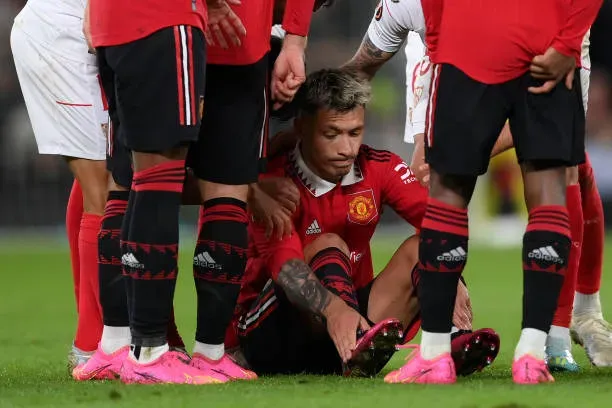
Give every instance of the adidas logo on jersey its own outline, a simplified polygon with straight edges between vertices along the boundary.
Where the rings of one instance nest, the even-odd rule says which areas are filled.
[[[462,247],[457,247],[457,248],[448,252],[443,253],[443,254],[438,256],[437,259],[438,261],[457,262],[461,262],[466,260],[467,253],[465,251]]]
[[[193,265],[199,267],[214,269],[221,270],[223,265],[216,263],[216,262],[209,253],[205,251],[201,253],[194,257]]]
[[[541,247],[533,250],[528,254],[528,258],[546,261],[563,264],[563,259],[559,257],[558,253],[550,245],[545,247]]]
[[[317,220],[315,219],[306,230],[306,235],[319,234],[322,232],[321,228],[320,228]]]
[[[144,269],[144,265],[137,260],[133,253],[127,253],[123,255],[121,259],[121,263],[126,266],[129,267],[136,269]]]

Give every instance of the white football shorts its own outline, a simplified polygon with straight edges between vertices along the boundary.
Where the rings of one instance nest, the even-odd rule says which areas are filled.
[[[24,31],[20,26],[25,23],[18,15],[11,31],[11,47],[18,78],[40,154],[52,154],[94,160],[106,160],[106,128],[108,124],[108,116],[94,56],[85,53],[81,61],[63,57],[61,47],[51,50]],[[29,19],[28,24],[34,23]]]

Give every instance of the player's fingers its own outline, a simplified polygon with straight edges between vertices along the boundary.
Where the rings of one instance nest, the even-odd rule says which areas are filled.
[[[226,3],[235,5],[239,5],[243,3],[239,0],[226,0]]]
[[[237,47],[240,46],[241,42],[240,36],[236,30],[234,25],[232,25],[228,19],[224,19],[220,21],[220,26],[223,32],[229,39],[232,45]]]
[[[246,28],[243,23],[241,19],[237,16],[232,10],[228,16],[228,19],[231,23],[239,35],[244,36],[246,35]]]
[[[291,214],[297,209],[297,206],[295,202],[286,197],[282,196],[279,197],[279,202],[280,202],[284,209],[288,210]]]
[[[574,69],[571,69],[566,76],[565,80],[565,84],[568,89],[571,90],[573,89],[573,86],[575,71]]]
[[[212,46],[216,45],[215,44],[214,39],[211,33],[209,28],[207,27],[205,31],[204,30],[204,35],[207,45]]]
[[[265,226],[266,230],[265,231],[266,239],[269,239],[272,235],[274,229],[274,225],[272,220],[271,217],[266,217],[265,220]]]
[[[218,24],[212,24],[210,27],[213,34],[217,43],[220,47],[225,49],[229,48],[229,47],[221,29],[221,26]]]
[[[371,328],[367,321],[362,317],[361,317],[359,326],[362,330],[366,331],[370,329]]]
[[[550,80],[548,81],[547,81],[542,85],[538,87],[529,87],[528,90],[530,93],[537,94],[543,94],[548,93],[552,91],[556,85],[556,81]]]

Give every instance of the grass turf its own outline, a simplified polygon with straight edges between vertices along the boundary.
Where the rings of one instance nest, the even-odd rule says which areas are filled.
[[[0,250],[2,283],[0,287],[0,407],[37,406],[53,407],[86,406],[119,406],[142,407],[154,406],[259,407],[369,407],[373,406],[430,407],[554,407],[573,406],[583,403],[590,407],[609,406],[612,399],[612,370],[591,368],[581,348],[575,346],[574,353],[583,369],[579,374],[556,375],[556,384],[531,387],[514,385],[511,380],[510,364],[520,328],[522,275],[519,250],[471,249],[469,265],[466,274],[474,307],[476,327],[493,327],[501,334],[502,348],[495,364],[483,372],[468,378],[461,378],[455,386],[386,385],[382,381],[382,375],[374,379],[347,379],[335,377],[297,376],[263,378],[253,383],[236,383],[217,386],[125,386],[117,382],[97,383],[75,383],[69,377],[66,368],[66,357],[75,327],[75,309],[66,247],[59,245],[51,246],[30,242],[4,244]],[[182,275],[179,280],[175,302],[179,327],[186,341],[193,335],[195,323],[195,297],[190,270],[190,254],[186,251],[181,257]],[[375,264],[379,270],[390,257],[399,241],[379,238],[374,244]],[[401,365],[405,352],[397,354],[382,374]],[[605,278],[601,296],[606,299],[612,288],[612,280]],[[606,310],[610,316],[612,309],[608,300]],[[611,240],[605,248],[609,253],[612,249]],[[192,248],[189,243],[182,248]]]

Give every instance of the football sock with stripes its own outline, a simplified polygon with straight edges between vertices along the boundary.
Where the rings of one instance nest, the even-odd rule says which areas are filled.
[[[522,334],[515,352],[515,358],[519,358],[525,354],[530,354],[537,358],[543,358],[547,333],[551,326],[568,263],[571,241],[568,211],[565,206],[552,205],[534,208],[529,213],[529,219],[526,231],[523,238],[523,248],[522,252],[524,277]]]
[[[351,276],[351,265],[348,256],[342,252],[339,248],[330,247],[320,251],[314,256],[310,262],[310,267],[325,288],[342,299],[350,307],[359,312],[359,307],[356,293]]]
[[[562,340],[565,346],[569,348],[571,345],[571,340],[569,336],[569,328],[571,320],[580,258],[581,254],[582,240],[584,219],[582,213],[580,187],[579,185],[571,185],[566,187],[566,198],[569,220],[572,244],[570,248],[568,265],[564,280],[559,297],[550,332],[548,337]]]
[[[108,197],[100,231],[98,235],[98,256],[100,300],[102,308],[104,325],[100,346],[105,353],[110,354],[122,347],[130,344],[129,317],[127,303],[127,294],[121,264],[121,250],[120,243],[121,229],[129,198],[129,191],[110,191]]]
[[[245,202],[232,198],[215,198],[205,202],[200,214],[199,233],[193,260],[193,270],[198,300],[197,314],[196,347],[194,351],[202,354],[209,359],[217,360],[224,355],[224,340],[227,328],[231,322],[246,267],[248,238],[247,231],[248,221]]]
[[[132,345],[138,347],[161,347],[167,344],[167,329],[171,314],[178,267],[179,214],[183,184],[185,176],[184,160],[174,160],[135,173],[128,208],[129,216],[128,241],[123,244],[122,262],[125,274],[129,275],[130,285],[128,296]],[[133,356],[138,354],[132,351]]]
[[[425,215],[421,226],[419,252],[419,261],[417,266],[418,278],[418,293],[421,310],[421,324],[423,332],[421,342],[421,354],[424,359],[433,359],[445,353],[450,352],[450,335],[455,301],[458,283],[467,260],[468,242],[468,215],[466,209],[457,208],[430,197]]]

